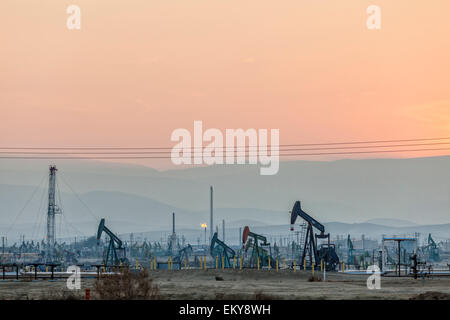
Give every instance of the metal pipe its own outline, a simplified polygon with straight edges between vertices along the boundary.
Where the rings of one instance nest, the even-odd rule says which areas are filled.
[[[213,186],[210,186],[210,240],[212,239],[213,235]]]

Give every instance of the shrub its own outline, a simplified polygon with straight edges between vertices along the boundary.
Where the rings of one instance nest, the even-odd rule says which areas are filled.
[[[149,299],[159,299],[159,287],[153,284],[153,280],[149,277],[147,268],[136,273],[132,272],[128,269],[123,269],[121,273],[117,272],[113,274],[103,276],[95,281],[94,286],[95,293],[99,299],[106,300],[126,300]]]
[[[254,299],[257,300],[273,300],[274,298],[273,296],[265,294],[262,290],[259,290],[255,292],[255,294]]]
[[[319,277],[317,276],[310,276],[308,279],[309,282],[319,282],[323,280]]]

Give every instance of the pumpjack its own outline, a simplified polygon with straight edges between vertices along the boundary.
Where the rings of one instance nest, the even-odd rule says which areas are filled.
[[[191,245],[189,243],[187,246],[179,250],[177,256],[173,260],[179,263],[185,263],[183,262],[189,263],[189,256],[193,253],[193,249]]]
[[[215,232],[211,240],[210,251],[210,253],[213,258],[217,257],[218,259],[218,267],[222,268],[222,259],[223,261],[223,267],[226,268],[232,268],[233,264],[232,260],[236,255],[235,251],[224,243],[224,242],[218,239],[218,234],[219,233]]]
[[[249,261],[250,267],[255,267],[259,262],[260,266],[269,266],[269,262],[272,269],[275,265],[276,258],[275,260],[271,255],[271,250],[270,243],[267,242],[267,237],[251,232],[248,226],[245,226],[242,239],[243,244],[245,253],[247,253],[250,248],[252,249],[251,255]],[[268,249],[263,248],[267,247]]]
[[[339,258],[336,253],[335,245],[330,243],[330,234],[325,232],[325,227],[320,223],[302,210],[300,201],[296,201],[293,208],[290,221],[291,225],[291,231],[293,231],[295,222],[299,216],[306,221],[306,235],[302,253],[302,259],[300,262],[302,265],[306,258],[307,267],[311,269],[313,263],[317,268],[323,260],[323,262],[327,271],[336,269],[336,267],[339,263]],[[327,239],[327,243],[321,245],[318,249],[317,244],[317,239]],[[314,234],[313,227],[320,231],[320,234]]]
[[[427,241],[427,245],[423,246],[421,249],[421,251],[423,259],[429,262],[437,262],[441,261],[440,255],[439,252],[439,248],[438,246],[432,237],[429,233]]]
[[[123,246],[123,244],[119,237],[115,235],[112,231],[105,226],[105,220],[106,219],[102,218],[99,225],[97,235],[97,244],[98,246],[103,232],[104,232],[108,235],[110,239],[109,244],[107,249],[104,253],[103,262],[105,267],[119,266],[120,264],[127,265],[129,260],[126,257],[126,250]]]

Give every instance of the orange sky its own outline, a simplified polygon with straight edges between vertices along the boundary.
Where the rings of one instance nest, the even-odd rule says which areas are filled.
[[[399,0],[316,0],[239,0],[95,0],[1,0],[0,5],[0,144],[6,146],[173,146],[169,136],[176,127],[192,128],[193,120],[202,120],[205,128],[279,128],[281,144],[339,141],[417,138],[450,136],[450,0],[421,1]],[[69,31],[66,27],[66,7],[71,4],[80,5],[82,15],[81,31]],[[375,31],[366,29],[366,8],[373,3],[382,8],[382,29]],[[388,156],[418,156],[449,153],[442,151],[434,153],[397,154]]]

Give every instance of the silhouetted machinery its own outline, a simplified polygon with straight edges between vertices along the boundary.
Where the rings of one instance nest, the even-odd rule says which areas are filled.
[[[269,262],[272,269],[275,265],[276,261],[271,255],[271,250],[270,243],[267,242],[267,237],[251,232],[248,226],[245,226],[243,233],[242,241],[244,246],[244,252],[247,253],[251,249],[250,257],[248,263],[250,267],[256,267],[259,260],[260,267],[269,266]]]
[[[300,201],[296,201],[293,208],[290,221],[291,223],[291,231],[293,231],[295,222],[298,216],[299,216],[305,220],[307,225],[306,230],[305,242],[303,247],[302,258],[300,262],[302,266],[306,258],[307,268],[312,268],[313,262],[316,268],[320,266],[322,260],[327,270],[335,270],[337,265],[339,264],[339,258],[336,253],[335,245],[330,243],[330,233],[325,234],[325,227],[305,212],[302,210]],[[319,248],[317,246],[317,239],[327,239],[327,244],[321,244]],[[320,231],[320,234],[314,234],[313,227]]]
[[[352,265],[356,264],[355,262],[355,258],[353,254],[354,248],[353,244],[350,237],[350,234],[348,234],[347,241],[347,247],[348,251],[347,258],[347,263],[348,265]]]
[[[123,246],[122,241],[110,230],[105,226],[105,219],[103,218],[100,222],[98,229],[97,236],[97,244],[99,244],[101,237],[102,233],[104,232],[108,235],[110,239],[108,247],[104,253],[103,262],[105,267],[118,266],[122,264],[128,265],[128,260],[126,257],[126,250]]]
[[[179,263],[182,264],[186,262],[188,265],[190,256],[193,252],[193,249],[191,245],[189,244],[183,248],[179,250],[177,255],[174,259],[174,261]]]
[[[436,243],[433,239],[430,232],[428,239],[428,244],[422,248],[426,261],[434,262],[438,262],[441,261],[440,255],[439,253],[439,249]]]
[[[218,234],[219,233],[215,232],[211,241],[210,249],[210,253],[213,258],[217,258],[218,267],[222,269],[222,260],[223,262],[223,267],[226,268],[232,268],[233,266],[233,260],[235,256],[235,251],[224,243],[224,242],[218,239]]]

